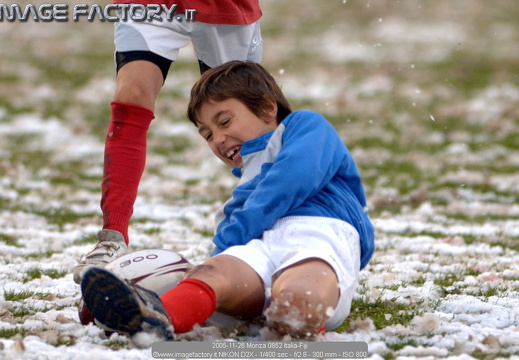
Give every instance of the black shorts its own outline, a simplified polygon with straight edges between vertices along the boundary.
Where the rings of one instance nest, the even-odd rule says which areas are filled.
[[[164,81],[165,81],[170,67],[173,61],[165,58],[150,51],[129,51],[125,52],[115,52],[115,59],[117,72],[123,66],[128,63],[133,61],[140,60],[150,61],[159,67],[162,73]],[[200,72],[201,74],[211,68],[200,60],[198,60]]]

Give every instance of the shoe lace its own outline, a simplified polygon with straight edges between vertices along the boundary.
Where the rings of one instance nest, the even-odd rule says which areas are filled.
[[[100,257],[104,255],[104,253],[100,252],[97,251],[102,248],[106,248],[108,254],[111,256],[120,249],[120,245],[117,244],[113,242],[101,241],[103,242],[98,242],[93,249],[92,248],[91,255],[88,257]]]

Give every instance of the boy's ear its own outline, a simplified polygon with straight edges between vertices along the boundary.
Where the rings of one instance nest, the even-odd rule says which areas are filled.
[[[265,120],[268,124],[269,123],[272,121],[277,121],[278,106],[276,102],[272,100],[271,100],[267,106],[266,105],[266,109],[268,109],[265,113],[267,116]]]

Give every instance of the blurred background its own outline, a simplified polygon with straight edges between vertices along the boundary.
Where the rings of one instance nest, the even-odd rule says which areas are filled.
[[[391,1],[330,0],[325,2],[261,0],[263,11],[264,66],[277,78],[295,108],[307,108],[324,113],[340,132],[359,162],[375,216],[385,211],[398,212],[405,206],[416,207],[426,200],[449,211],[449,204],[459,189],[471,197],[492,193],[502,199],[518,197],[519,185],[516,174],[519,163],[517,156],[518,139],[519,27],[517,23],[519,8],[514,0],[503,0],[491,5],[482,0],[440,2],[407,0]],[[109,119],[109,105],[115,85],[113,58],[113,23],[96,20],[88,23],[84,18],[77,22],[0,22],[0,127],[11,136],[2,136],[0,175],[7,179],[9,189],[23,188],[25,179],[46,179],[53,183],[67,183],[80,189],[95,187],[86,180],[98,181],[99,172],[101,144]],[[189,89],[198,76],[198,69],[190,48],[186,48],[173,66],[157,104],[157,117],[150,134],[150,161],[147,172],[161,174],[165,162],[181,162],[188,158],[194,163],[203,161],[185,153],[192,151],[203,158],[207,154],[181,130],[187,126],[185,112]],[[38,119],[46,126],[53,124],[64,139],[43,141],[34,129],[21,129],[16,126],[22,113]],[[96,142],[83,150],[94,154],[88,158],[73,137],[80,134]],[[207,177],[207,173],[192,174],[185,192]],[[76,163],[66,156],[79,152]],[[16,173],[21,166],[25,175]]]
[[[377,230],[377,250],[369,267],[363,273],[352,321],[372,316],[377,330],[399,325],[411,331],[410,319],[424,313],[445,313],[445,321],[456,321],[450,306],[455,296],[484,302],[518,298],[519,270],[516,259],[519,248],[519,8],[517,0],[460,0],[440,1],[418,0],[261,0],[264,53],[262,64],[274,75],[295,109],[310,109],[323,113],[336,128],[358,163],[367,193],[370,214]],[[99,206],[104,139],[115,82],[113,58],[113,23],[96,20],[92,22],[7,22],[0,21],[0,264],[5,266],[2,283],[17,280],[28,269],[55,262],[63,270],[57,277],[65,279],[79,257],[89,249],[102,223]],[[236,181],[208,149],[185,114],[189,90],[200,74],[191,48],[185,48],[171,70],[157,102],[156,117],[150,128],[148,158],[130,231],[134,247],[167,247],[183,252],[195,262],[207,256],[211,245],[212,213],[226,200]],[[495,327],[519,326],[517,314],[507,313],[507,322]],[[480,342],[487,338],[476,327],[467,332]],[[424,345],[429,337],[425,329],[412,346]],[[410,344],[400,334],[386,343]],[[518,306],[504,305],[512,313]],[[392,305],[397,297],[403,307]]]

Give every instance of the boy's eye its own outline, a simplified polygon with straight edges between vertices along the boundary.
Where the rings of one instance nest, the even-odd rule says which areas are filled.
[[[209,141],[210,140],[212,136],[212,132],[206,132],[201,134],[203,138],[207,141]]]
[[[220,125],[223,126],[224,126],[228,125],[231,119],[229,118],[225,118],[225,119],[221,121]]]

